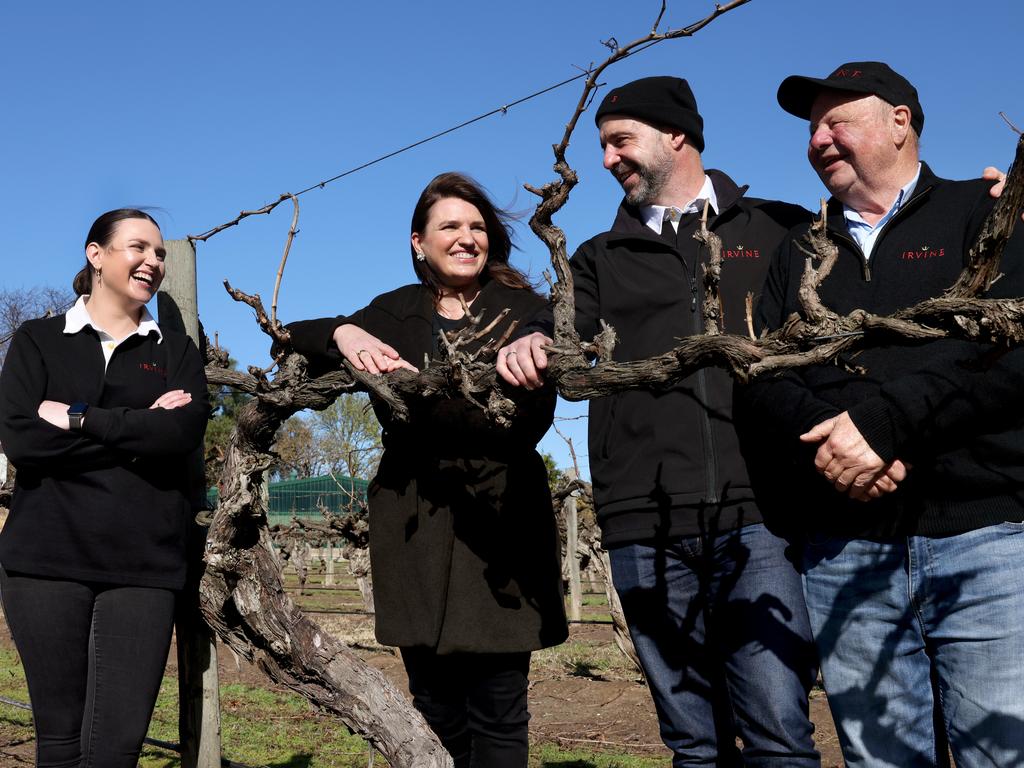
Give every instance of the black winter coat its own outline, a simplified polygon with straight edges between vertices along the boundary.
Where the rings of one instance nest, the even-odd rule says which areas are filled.
[[[760,521],[733,423],[731,377],[721,369],[705,367],[668,390],[631,390],[590,401],[589,452],[595,502],[605,545],[655,541],[669,537],[725,530]],[[692,237],[698,226],[697,215],[682,218],[676,235],[657,236],[641,221],[638,209],[622,203],[611,230],[584,242],[572,257],[577,328],[583,339],[594,338],[601,319],[614,327],[619,337],[613,359],[626,362],[662,354],[676,346],[680,337],[703,333],[701,278],[710,253]],[[709,229],[721,236],[723,263],[721,282],[725,328],[730,333],[746,333],[745,302],[747,293],[760,290],[771,254],[793,224],[809,219],[809,213],[797,206],[748,197],[725,173],[709,170],[721,211],[709,218]]]
[[[518,409],[508,430],[493,425],[478,407],[461,398],[439,398],[416,407],[407,423],[396,422],[386,405],[375,401],[374,408],[383,427],[384,451],[377,474],[369,486],[370,549],[376,611],[376,636],[383,645],[431,647],[441,654],[460,652],[522,652],[557,644],[567,638],[558,539],[545,466],[535,447],[552,422],[555,396],[551,388],[535,392],[515,392]],[[316,364],[337,364],[341,357],[331,339],[338,325],[353,323],[396,348],[403,358],[422,368],[425,354],[432,357],[435,314],[430,291],[422,285],[409,285],[379,296],[367,307],[350,316],[290,323],[294,348]],[[491,281],[484,286],[471,309],[484,314],[484,325],[505,307],[512,311],[493,331],[498,337],[512,319],[529,320],[546,302],[531,291],[510,289]]]
[[[876,338],[864,349],[845,354],[837,364],[811,366],[758,380],[738,393],[742,432],[760,458],[751,465],[763,471],[758,478],[759,496],[802,529],[850,536],[947,535],[1024,517],[1024,349],[952,340],[887,345]],[[868,262],[846,229],[840,202],[829,201],[829,238],[839,247],[838,261],[818,291],[824,305],[843,315],[859,308],[882,316],[940,294],[959,276],[970,248],[992,203],[985,180],[958,182],[937,178],[924,163],[913,195],[882,228]],[[854,502],[837,493],[813,468],[814,449],[802,445],[797,438],[813,426],[846,410],[866,441],[886,462],[897,457],[913,467],[897,491],[870,503]],[[792,231],[773,261],[758,312],[759,325],[774,330],[800,309],[798,290],[806,255],[797,242],[807,229],[805,225]],[[986,295],[990,298],[1024,297],[1024,236],[1019,227],[1002,255],[1001,276]]]

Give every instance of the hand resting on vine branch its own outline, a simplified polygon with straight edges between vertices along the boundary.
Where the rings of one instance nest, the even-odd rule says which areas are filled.
[[[353,324],[345,324],[338,327],[333,334],[333,339],[339,351],[356,369],[374,374],[386,373],[401,369],[418,372],[417,368],[402,358],[394,348],[361,328]]]

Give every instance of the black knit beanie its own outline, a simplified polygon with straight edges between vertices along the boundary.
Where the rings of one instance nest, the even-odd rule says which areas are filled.
[[[704,151],[703,120],[698,111],[692,91],[686,80],[669,76],[654,76],[639,79],[625,84],[608,92],[599,106],[595,115],[595,122],[600,124],[600,119],[607,115],[619,115],[640,120],[651,125],[675,128],[684,132],[699,152]]]

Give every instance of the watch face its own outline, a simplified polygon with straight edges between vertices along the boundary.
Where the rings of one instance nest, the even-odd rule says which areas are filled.
[[[69,427],[74,430],[81,429],[84,415],[88,409],[88,404],[83,402],[75,402],[70,405],[67,412],[69,423]]]

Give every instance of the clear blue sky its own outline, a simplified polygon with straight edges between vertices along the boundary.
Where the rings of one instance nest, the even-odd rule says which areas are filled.
[[[647,33],[658,10],[658,0],[521,0],[515,3],[453,2],[250,2],[8,2],[0,13],[0,65],[4,110],[0,126],[0,214],[4,236],[0,287],[68,284],[83,260],[82,241],[95,215],[125,205],[160,206],[158,217],[168,240],[200,232],[251,209],[563,79],[608,54],[599,41],[613,36],[624,43]],[[603,80],[612,86],[648,74],[673,74],[689,78],[705,120],[705,164],[726,170],[755,194],[814,206],[823,190],[804,159],[807,125],[781,111],[773,95],[788,74],[824,75],[844,60],[884,59],[918,86],[926,116],[922,153],[941,176],[975,177],[986,164],[1008,165],[1016,139],[996,114],[1000,109],[1024,126],[1024,79],[1020,68],[1024,7],[1020,0],[811,2],[807,0],[752,0],[691,38],[663,43],[610,69]],[[499,203],[528,211],[534,203],[522,183],[542,184],[552,178],[550,145],[558,140],[582,86],[575,83],[304,196],[300,226],[281,291],[280,316],[286,320],[352,311],[387,289],[412,281],[407,224],[418,192],[435,173],[452,168],[469,172],[487,186]],[[245,308],[226,297],[221,280],[269,299],[291,213],[289,204],[268,217],[252,218],[199,246],[200,309],[203,322],[243,364],[267,364],[269,346]],[[556,220],[567,232],[570,249],[610,224],[621,191],[601,167],[594,122],[584,116],[568,154],[582,181]],[[523,224],[516,263],[537,278],[547,264],[547,253]],[[682,26],[707,14],[712,2],[671,0],[663,25]],[[565,423],[585,464],[585,424]],[[565,465],[568,452],[553,434],[542,444]],[[565,405],[559,412],[570,417],[586,409]]]

